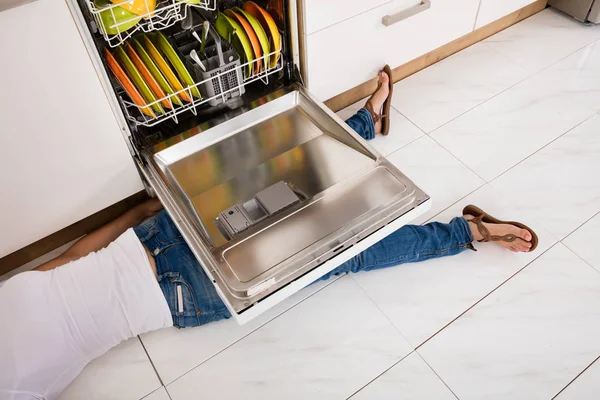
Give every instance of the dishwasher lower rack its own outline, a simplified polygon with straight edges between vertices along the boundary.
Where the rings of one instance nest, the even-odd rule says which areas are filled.
[[[281,48],[256,59],[245,63],[229,63],[220,68],[221,72],[212,73],[210,77],[199,81],[193,85],[188,86],[179,91],[142,106],[137,105],[122,96],[118,96],[126,117],[133,125],[149,127],[155,126],[166,120],[171,119],[175,122],[179,122],[179,115],[188,111],[195,115],[199,106],[206,104],[213,105],[225,102],[235,94],[242,94],[246,85],[259,81],[267,85],[274,74],[283,70],[283,60]],[[142,110],[165,101],[171,106],[163,114],[152,117],[145,114]],[[183,105],[178,105],[173,102],[172,98],[182,92],[186,93],[193,102],[183,102]],[[260,61],[262,66],[259,71],[255,71],[247,76],[246,71]],[[193,97],[193,89],[197,89],[204,95],[200,98]],[[272,66],[267,61],[277,56],[277,62]],[[209,87],[212,89],[207,91],[203,87]]]
[[[83,0],[87,9],[91,15],[96,28],[102,36],[109,47],[113,48],[122,44],[136,33],[145,32],[150,32],[165,29],[187,18],[191,8],[210,11],[216,10],[216,0],[137,0],[141,5],[143,12],[138,14],[130,13],[131,17],[121,19],[124,9],[120,6],[130,6],[133,2],[130,0],[101,3],[96,0]]]

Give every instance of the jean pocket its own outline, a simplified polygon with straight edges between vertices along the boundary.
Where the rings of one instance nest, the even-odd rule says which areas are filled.
[[[196,300],[195,292],[190,284],[177,272],[169,272],[159,276],[159,284],[161,287],[169,305],[170,310],[173,317],[193,317],[197,318],[200,314]]]

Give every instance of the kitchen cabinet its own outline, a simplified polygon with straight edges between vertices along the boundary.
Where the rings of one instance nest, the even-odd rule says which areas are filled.
[[[0,138],[2,143],[0,161],[0,185],[2,192],[0,199],[0,258],[144,189],[125,142],[65,1],[51,0],[39,0],[0,13],[0,48],[3,54],[0,66]]]
[[[321,100],[326,100],[374,77],[384,64],[389,64],[392,69],[473,31],[480,0],[432,0],[428,8],[422,6],[427,1],[413,0],[394,0],[354,16],[339,23],[305,36],[306,74],[308,88]],[[397,14],[421,5],[422,11],[386,27],[381,21],[384,16]],[[305,18],[315,18],[309,7],[305,12]],[[309,19],[304,25],[314,26]]]
[[[481,0],[481,3],[475,27],[476,29],[486,25],[499,19],[530,4],[535,2],[535,0]]]

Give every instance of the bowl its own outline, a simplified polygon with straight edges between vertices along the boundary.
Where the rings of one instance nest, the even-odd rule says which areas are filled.
[[[122,8],[130,12],[139,16],[143,16],[147,17],[152,15],[148,13],[150,13],[155,10],[156,6],[156,0],[125,0],[127,1],[119,0],[110,0],[114,4],[118,4]]]
[[[109,0],[95,0],[94,3],[99,10],[101,10],[99,14],[101,21],[103,25],[102,30],[109,35],[115,35],[127,31],[136,25],[142,18],[135,14],[119,6],[108,7],[112,5]]]

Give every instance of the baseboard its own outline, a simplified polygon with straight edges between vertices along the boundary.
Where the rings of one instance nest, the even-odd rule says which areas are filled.
[[[85,218],[65,228],[35,242],[0,259],[0,276],[57,248],[75,239],[93,231],[113,220],[131,208],[147,199],[149,199],[145,191],[141,191]]]
[[[392,78],[394,82],[401,80],[458,52],[499,32],[543,10],[546,6],[548,0],[539,0],[500,19],[482,27],[464,36],[444,45],[409,62],[393,69],[393,74]],[[374,78],[325,101],[325,104],[331,109],[336,112],[372,94],[376,87],[377,78]]]

